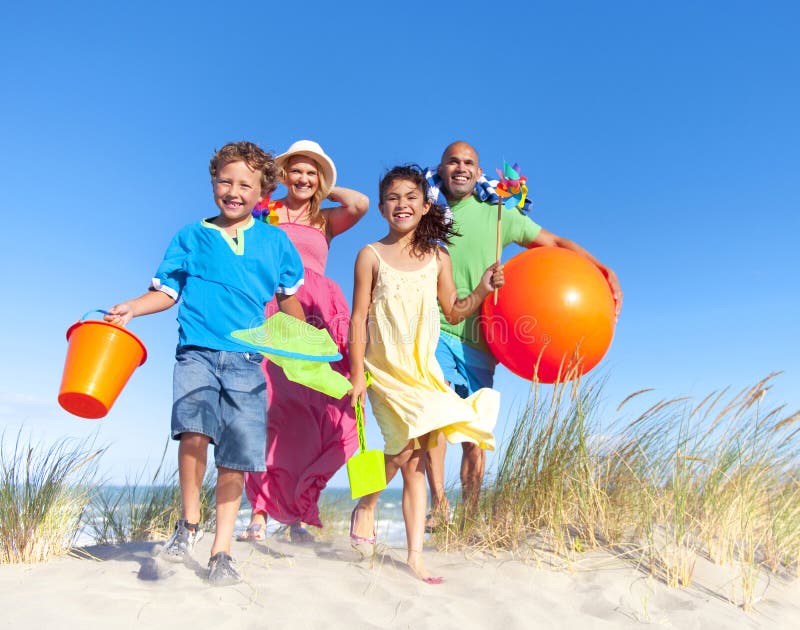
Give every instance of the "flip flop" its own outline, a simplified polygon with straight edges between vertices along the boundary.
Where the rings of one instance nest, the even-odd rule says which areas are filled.
[[[289,531],[290,542],[294,544],[310,544],[315,542],[314,536],[307,530],[298,523],[290,526]]]
[[[375,526],[373,526],[373,535],[370,537],[364,537],[354,534],[354,524],[356,512],[359,509],[357,505],[351,513],[350,526],[350,532],[351,546],[358,551],[363,552],[358,546],[365,544],[368,545],[375,546],[377,538],[376,533]]]
[[[247,527],[243,533],[239,534],[236,538],[237,541],[256,541],[265,540],[266,536],[266,524],[254,524]]]
[[[424,583],[434,585],[442,584],[445,580],[444,577],[438,576],[429,576],[421,579]]]
[[[433,585],[437,585],[441,584],[445,582],[445,578],[441,576],[434,576],[430,575],[425,577],[421,576],[417,571],[413,569],[410,565],[406,565],[406,570],[412,575],[416,578],[427,584]]]

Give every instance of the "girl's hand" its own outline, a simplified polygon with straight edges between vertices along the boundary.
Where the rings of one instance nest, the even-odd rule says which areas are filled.
[[[109,314],[103,316],[104,320],[113,324],[121,326],[125,326],[134,316],[132,305],[126,301],[122,303],[114,306],[109,309]]]
[[[481,284],[487,292],[491,292],[496,289],[501,288],[505,284],[503,267],[505,266],[501,263],[496,263],[487,268],[481,279]]]
[[[352,386],[350,393],[351,397],[351,405],[355,408],[359,401],[364,406],[366,396],[367,384],[365,376],[363,374],[359,375],[353,374],[350,379]]]

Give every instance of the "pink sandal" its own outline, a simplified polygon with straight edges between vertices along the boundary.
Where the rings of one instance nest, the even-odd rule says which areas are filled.
[[[376,532],[375,525],[373,525],[373,535],[370,537],[363,537],[354,533],[354,524],[356,511],[360,508],[357,505],[351,513],[350,526],[350,537],[353,548],[360,551],[357,545],[366,544],[373,546],[376,544]]]
[[[247,527],[244,532],[236,537],[236,541],[256,541],[265,540],[266,536],[266,524],[254,524]]]

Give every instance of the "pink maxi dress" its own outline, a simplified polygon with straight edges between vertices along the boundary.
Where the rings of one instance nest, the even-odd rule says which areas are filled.
[[[268,390],[266,473],[246,473],[245,492],[254,512],[261,512],[284,524],[302,522],[318,527],[323,527],[319,517],[318,501],[321,492],[335,472],[342,467],[358,446],[354,412],[347,395],[338,400],[288,380],[280,368],[265,359],[264,366]],[[314,227],[295,223],[282,223],[278,226],[285,231],[300,254],[305,270],[305,281],[296,294],[304,310],[307,322],[319,328],[327,329],[344,359],[332,364],[332,368],[349,378],[349,361],[347,357],[348,334],[350,315],[348,305],[340,288],[334,281],[324,276],[329,248],[324,232]],[[279,309],[274,299],[267,305],[265,314],[268,318]]]

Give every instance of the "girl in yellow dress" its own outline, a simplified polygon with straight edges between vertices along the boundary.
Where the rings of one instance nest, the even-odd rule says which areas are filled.
[[[477,310],[485,297],[504,284],[502,265],[489,266],[474,291],[460,299],[453,281],[451,263],[444,245],[455,235],[441,208],[428,201],[425,173],[417,166],[401,166],[391,169],[380,182],[380,210],[390,229],[384,238],[361,249],[355,263],[353,308],[350,327],[351,393],[353,404],[369,395],[372,410],[383,435],[387,482],[400,470],[403,478],[403,511],[408,543],[408,566],[415,575],[427,583],[439,584],[443,578],[431,576],[425,569],[421,558],[427,497],[425,477],[426,455],[429,434],[442,431],[450,443],[472,442],[484,449],[494,449],[493,430],[499,407],[499,392],[486,388],[463,400],[449,388],[434,356],[439,334],[439,307],[448,322],[458,323]],[[378,499],[377,493],[362,497],[351,515],[351,543],[356,547],[375,544],[374,510]],[[374,379],[368,391],[364,372],[369,371]]]

